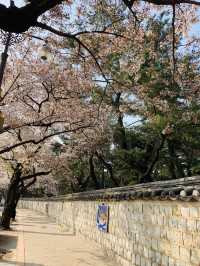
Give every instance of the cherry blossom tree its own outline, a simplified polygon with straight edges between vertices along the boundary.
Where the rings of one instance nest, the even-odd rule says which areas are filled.
[[[60,171],[71,172],[67,177],[69,184],[73,187],[78,184],[83,190],[90,180],[94,189],[104,187],[104,168],[111,185],[127,185],[131,181],[119,176],[126,175],[125,168],[141,182],[152,181],[156,171],[158,177],[166,169],[158,166],[168,157],[170,172],[174,178],[184,175],[186,170],[181,167],[180,156],[184,157],[186,152],[179,152],[183,148],[178,141],[180,131],[191,126],[198,127],[199,119],[198,101],[199,97],[199,56],[199,37],[190,35],[190,29],[198,20],[198,1],[147,0],[142,2],[128,1],[54,1],[33,0],[20,7],[0,5],[0,29],[13,34],[21,34],[24,40],[10,47],[3,81],[1,87],[0,154],[7,159],[14,153],[14,170],[10,186],[7,205],[12,205],[12,209],[16,208],[16,195],[22,195],[25,186],[22,181],[26,181],[32,185],[35,181],[36,174],[50,172],[53,168],[58,170],[50,173],[54,176]],[[132,130],[127,130],[124,121],[127,115],[139,117],[142,124]],[[86,172],[81,171],[74,176],[71,163],[74,158],[84,166],[88,167]],[[61,135],[68,139],[56,148],[64,150],[56,156],[52,152],[52,143],[58,143],[55,138],[62,142]],[[10,208],[5,209],[5,224],[8,225],[11,215]],[[186,147],[185,135],[189,132],[181,134],[182,142]],[[120,174],[117,164],[125,171]],[[196,55],[191,55],[191,48]],[[114,146],[113,150],[109,147]]]

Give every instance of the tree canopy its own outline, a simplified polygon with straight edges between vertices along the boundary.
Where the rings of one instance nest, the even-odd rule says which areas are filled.
[[[0,112],[0,154],[5,161],[10,162],[13,168],[13,175],[16,179],[15,171],[20,170],[20,178],[26,176],[24,184],[19,180],[20,188],[35,182],[37,173],[48,173],[51,178],[55,179],[60,190],[64,192],[124,185],[140,182],[146,182],[162,179],[177,178],[198,173],[200,168],[199,159],[199,121],[200,117],[199,102],[199,36],[191,29],[198,21],[198,7],[200,3],[196,1],[115,1],[111,0],[99,1],[90,0],[84,1],[47,1],[29,0],[21,7],[0,5],[0,27],[2,34],[3,43],[10,38],[7,54],[9,54],[1,88]]]

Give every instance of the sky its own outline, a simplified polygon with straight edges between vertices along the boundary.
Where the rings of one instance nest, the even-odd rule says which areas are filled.
[[[20,6],[24,5],[25,2],[22,0],[16,0],[14,1],[16,6]],[[8,6],[10,4],[10,0],[0,0],[0,4],[1,3]]]

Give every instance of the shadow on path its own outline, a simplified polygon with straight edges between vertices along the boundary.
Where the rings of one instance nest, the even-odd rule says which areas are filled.
[[[79,235],[75,235],[70,231],[62,231],[63,227],[58,226],[55,222],[49,221],[49,217],[30,210],[18,209],[17,214],[17,223],[13,223],[13,230],[10,232],[15,236],[19,235],[19,243],[23,242],[22,249],[20,244],[18,245],[16,258],[18,258],[19,262],[12,262],[13,258],[4,258],[4,261],[0,262],[0,266],[116,266],[118,265],[106,256],[100,246],[95,243],[90,241]],[[24,257],[25,263],[22,262]],[[18,255],[22,254],[22,256]]]
[[[72,249],[71,250],[72,253],[77,253],[77,256],[80,256],[80,254],[86,254],[94,258],[100,259],[101,261],[105,263],[105,266],[107,262],[108,264],[109,259],[104,253],[100,254],[96,253],[97,252],[92,252],[89,250],[79,249],[77,248],[76,250]],[[85,261],[81,258],[81,260],[79,257],[79,261],[83,261],[81,262]],[[92,266],[94,266],[93,264]]]
[[[30,216],[22,216],[18,217],[23,219],[24,217],[25,219],[27,224],[28,223],[33,223],[44,224],[42,223],[46,224],[48,219],[48,224],[55,224],[56,220],[55,218],[44,216],[39,216],[38,214],[38,217],[36,212],[36,217]]]
[[[15,265],[20,266],[25,266],[23,265],[30,266],[46,266],[48,265],[33,263],[27,263],[27,261],[24,265],[24,262],[16,262],[4,260],[1,260],[0,262],[0,266],[13,266],[13,265],[17,266]]]
[[[9,250],[12,249],[16,249],[18,237],[17,236],[13,236],[5,234],[0,234],[0,248],[4,248]]]
[[[40,232],[34,231],[30,231],[22,230],[24,231],[18,230],[13,230],[13,232],[20,232],[34,234],[43,235],[58,236],[62,236],[60,237],[64,236],[62,237],[67,236],[74,236],[74,234],[69,234],[71,233],[67,234],[61,233],[62,234],[57,233],[49,232],[51,233],[45,232],[38,231]]]

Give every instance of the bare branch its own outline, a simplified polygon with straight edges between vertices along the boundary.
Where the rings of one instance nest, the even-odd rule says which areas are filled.
[[[69,38],[74,40],[89,53],[92,58],[94,59],[95,63],[99,69],[101,73],[103,78],[108,82],[110,82],[109,81],[105,75],[101,66],[98,61],[98,60],[92,51],[78,38],[76,36],[69,33],[65,33],[56,29],[52,28],[52,27],[40,22],[38,22],[34,25],[37,27],[46,30],[55,34],[59,36]]]
[[[52,137],[66,133],[79,131],[79,130],[88,128],[93,126],[90,124],[88,125],[86,125],[80,126],[74,129],[65,130],[57,132],[47,135],[42,138],[38,140],[32,139],[27,140],[17,143],[5,148],[3,148],[0,150],[0,154],[2,154],[8,152],[9,152],[14,149],[23,145],[28,144],[32,144],[36,145],[41,143]]]
[[[172,53],[173,69],[173,83],[175,80],[176,64],[176,59],[175,52],[176,46],[175,48],[176,44],[176,36],[175,27],[176,11],[176,0],[173,0],[173,4],[172,6],[173,10],[172,23],[172,36],[173,34],[172,43]]]
[[[16,77],[14,79],[10,86],[3,96],[2,95],[1,101],[3,101],[10,92],[17,81],[20,76],[20,73],[18,73]]]
[[[26,176],[22,176],[20,179],[24,181],[38,176],[48,175],[52,172],[50,171],[40,171],[42,172],[37,172]]]
[[[20,33],[25,32],[31,27],[37,26],[38,22],[37,21],[39,16],[43,14],[47,11],[64,2],[64,0],[31,0],[30,3],[20,8],[13,6],[8,8],[4,5],[0,4],[0,29],[1,29],[7,32],[11,32]],[[173,0],[140,0],[151,4],[167,6],[165,5],[173,5]],[[186,4],[200,6],[200,2],[193,0],[179,0],[175,3],[179,5],[182,4]],[[122,0],[133,14],[135,17],[135,14],[132,9],[134,1]]]
[[[126,37],[122,35],[114,32],[110,32],[102,30],[103,31],[98,30],[100,31],[95,30],[97,31],[86,31],[78,32],[72,35],[72,36],[76,37],[81,35],[90,34],[102,34],[109,35],[122,38],[124,38]]]

